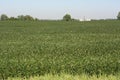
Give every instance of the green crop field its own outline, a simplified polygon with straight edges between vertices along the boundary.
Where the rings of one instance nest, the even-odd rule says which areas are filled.
[[[49,74],[42,76],[38,76],[26,78],[17,78],[19,77],[15,78],[8,78],[8,80],[120,80],[120,76],[116,76],[110,75],[109,76],[103,75],[98,77],[94,75],[93,76],[89,76],[84,74],[78,75],[74,75],[64,74],[56,75]]]
[[[114,20],[112,21],[96,21],[84,22],[72,21],[68,22],[62,21],[0,21],[0,79],[6,79],[9,77],[24,77],[37,76],[41,76],[47,74],[49,74],[58,75],[62,73],[74,75],[78,75],[85,74],[90,76],[97,75],[116,75],[120,74],[120,21]],[[87,80],[89,79],[84,79]]]

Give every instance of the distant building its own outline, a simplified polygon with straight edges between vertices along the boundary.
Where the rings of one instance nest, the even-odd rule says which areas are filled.
[[[80,21],[91,21],[91,19],[80,19]]]

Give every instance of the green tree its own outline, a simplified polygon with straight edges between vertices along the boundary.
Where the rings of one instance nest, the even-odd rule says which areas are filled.
[[[24,19],[27,20],[34,20],[34,18],[32,16],[28,15],[24,16]]]
[[[120,19],[120,13],[119,11],[117,18],[119,21]]]
[[[6,14],[2,14],[0,18],[3,22],[3,20],[8,20],[8,16]]]
[[[39,21],[39,19],[37,18],[35,18],[35,21]]]
[[[24,15],[19,15],[18,18],[18,20],[25,20],[24,17]]]
[[[18,18],[18,20],[34,20],[34,18],[33,17],[29,15],[24,15],[26,16],[22,15],[19,15]]]
[[[9,20],[16,20],[18,19],[14,17],[10,17]]]
[[[71,19],[72,21],[71,16],[70,14],[65,14],[67,15],[63,16],[63,20],[66,21],[70,21]]]

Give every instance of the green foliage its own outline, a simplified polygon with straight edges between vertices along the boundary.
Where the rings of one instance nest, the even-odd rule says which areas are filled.
[[[24,20],[24,15],[19,15],[18,18],[18,20]]]
[[[70,14],[66,14],[63,18],[64,21],[68,21],[72,20],[71,17],[71,15]]]
[[[116,20],[114,21],[99,21],[83,22],[71,21],[73,22],[57,21],[5,21],[1,21],[0,24],[0,78],[4,79],[10,77],[27,77],[39,75],[50,74],[48,73],[55,74],[65,73],[72,74],[81,74],[83,73],[91,75],[95,74],[96,75],[100,75],[104,74],[108,75],[112,74],[115,75],[119,73],[120,73],[120,22]]]
[[[6,20],[8,20],[8,16],[6,14],[2,14],[0,19],[3,21]]]
[[[86,75],[86,74],[79,75],[75,75],[63,74],[63,73],[59,75],[55,74],[56,75],[51,74],[47,74],[42,76],[38,76],[27,78],[10,78],[7,80],[120,80],[120,79],[119,75],[116,76],[114,75],[105,76],[107,75],[100,75],[99,77],[95,75],[91,76]]]
[[[26,15],[24,19],[27,20],[34,20],[34,18],[32,16],[28,15]]]
[[[25,22],[25,20],[29,21],[33,21],[35,19],[31,16],[29,15],[23,16],[25,15],[20,15],[19,17],[18,15],[18,20],[24,20]]]
[[[11,17],[7,20],[18,20],[18,19],[14,17]]]
[[[8,18],[7,15],[3,14],[1,15],[1,19],[2,21],[9,20],[13,20],[11,21],[16,20],[27,21],[31,21],[36,20],[34,21],[38,20],[37,21],[39,20],[37,19],[38,18],[34,19],[32,16],[28,15],[23,16],[25,15],[19,15],[17,18],[13,17]]]
[[[120,13],[119,11],[117,18],[119,21],[120,19]]]
[[[35,18],[35,21],[39,21],[39,19],[37,18]]]

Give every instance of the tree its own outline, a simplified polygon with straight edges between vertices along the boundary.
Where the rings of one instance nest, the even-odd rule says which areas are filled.
[[[6,14],[2,14],[0,18],[1,18],[2,22],[4,20],[8,20],[8,16]]]
[[[37,18],[35,18],[35,21],[39,21],[39,19]]]
[[[22,15],[19,15],[18,18],[18,20],[34,20],[34,18],[33,17],[29,15],[24,15],[26,16]]]
[[[9,20],[16,20],[18,19],[14,17],[10,17]]]
[[[117,18],[119,21],[120,19],[120,13],[119,11]]]
[[[27,20],[34,20],[34,18],[32,16],[28,15],[24,16],[24,19]]]
[[[64,21],[70,21],[71,19],[71,15],[70,14],[66,14],[63,18]]]
[[[18,18],[18,20],[25,20],[24,17],[24,15],[19,15]]]

